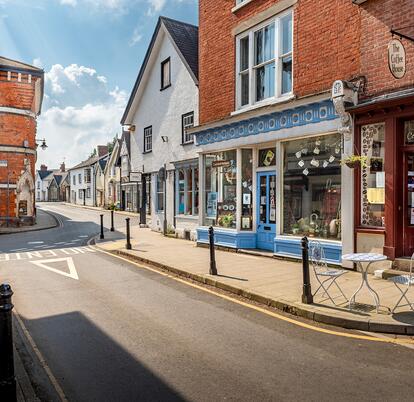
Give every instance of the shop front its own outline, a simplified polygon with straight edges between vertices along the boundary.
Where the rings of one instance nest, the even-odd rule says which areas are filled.
[[[343,138],[337,131],[338,125],[337,117],[330,100],[318,103],[257,117],[252,119],[196,132],[197,144],[201,151],[199,163],[200,175],[200,212],[198,234],[198,242],[208,243],[208,226],[215,227],[215,243],[222,246],[239,249],[259,249],[269,251],[276,255],[297,258],[301,257],[301,238],[305,235],[312,239],[317,239],[324,245],[328,261],[339,264],[343,247],[342,236],[342,215],[345,211],[352,222],[352,207],[342,212],[342,184],[344,169],[340,166],[343,149]],[[346,244],[346,249],[350,250],[354,246]],[[354,174],[349,170],[348,175]]]
[[[354,114],[356,150],[365,160],[355,171],[355,233],[356,249],[360,251],[380,250],[392,260],[411,256],[414,250],[414,91],[401,91],[390,96],[373,99],[350,110]]]

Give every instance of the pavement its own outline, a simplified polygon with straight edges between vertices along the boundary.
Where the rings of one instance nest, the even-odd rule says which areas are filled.
[[[312,305],[301,303],[302,287],[302,263],[267,257],[216,250],[218,276],[209,275],[209,249],[197,246],[194,242],[166,237],[147,228],[135,226],[131,229],[132,250],[125,250],[125,238],[120,239],[120,233],[107,232],[103,241],[96,239],[96,244],[100,249],[155,266],[234,293],[263,304],[275,307],[286,312],[318,322],[346,328],[375,332],[414,335],[414,313],[407,308],[397,310],[395,314],[390,313],[400,295],[394,284],[369,274],[369,283],[380,296],[380,311],[376,313],[373,300],[365,287],[358,295],[354,309],[350,311],[347,303],[336,291],[335,304],[317,294]],[[349,299],[361,283],[361,273],[350,270],[337,281]],[[317,288],[315,279],[311,270],[312,290]],[[330,290],[335,296],[335,290]],[[120,232],[124,233],[122,227]]]
[[[36,222],[33,226],[10,227],[0,227],[0,235],[27,232],[43,230],[50,229],[58,226],[58,222],[55,217],[51,214],[37,207],[37,213]]]
[[[230,297],[227,292],[178,277],[103,251],[87,244],[99,231],[99,212],[57,204],[41,206],[57,216],[61,226],[36,233],[20,233],[1,237],[0,245],[0,281],[10,283],[14,292],[13,301],[26,338],[30,335],[31,342],[27,348],[17,348],[38,397],[42,401],[207,401],[257,401],[284,400],[340,401],[359,400],[411,401],[414,376],[412,369],[414,341],[408,336],[390,336],[336,328],[265,308],[256,303],[246,303],[241,297]],[[180,240],[168,239],[171,243],[164,243],[159,234],[156,243],[145,245],[148,256],[170,254],[175,246],[175,260],[187,261],[189,251],[178,246]],[[115,237],[122,241],[125,218],[115,214]],[[250,268],[263,266],[263,258],[238,255],[250,261]],[[248,264],[239,268],[238,281],[248,278]],[[192,261],[201,272],[205,268],[205,262],[201,259]],[[143,232],[137,232],[142,238],[134,242],[134,248],[145,240]],[[104,225],[109,228],[109,213],[104,213]],[[217,252],[219,273],[224,259]],[[131,219],[133,234],[139,219]],[[188,243],[195,251],[207,252]],[[278,262],[269,258],[270,263]]]

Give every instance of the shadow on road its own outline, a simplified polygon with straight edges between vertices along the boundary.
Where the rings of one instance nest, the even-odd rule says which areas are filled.
[[[71,401],[184,401],[185,399],[146,365],[139,361],[140,350],[144,354],[145,345],[141,343],[139,339],[130,339],[126,336],[122,337],[136,352],[138,356],[134,357],[128,351],[99,328],[79,311],[32,320],[21,317],[36,343],[66,396]],[[42,374],[39,370],[31,370],[31,375],[38,377]],[[112,326],[111,331],[122,331],[121,327],[115,330]],[[34,363],[25,360],[25,366]],[[38,382],[40,378],[33,378],[34,382]],[[42,394],[48,393],[44,388]]]

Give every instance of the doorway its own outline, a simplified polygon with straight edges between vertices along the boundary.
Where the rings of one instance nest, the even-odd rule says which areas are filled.
[[[404,153],[404,171],[403,194],[403,212],[404,210],[403,219],[403,256],[411,256],[414,251],[414,150],[412,151],[408,151]]]
[[[276,232],[276,176],[275,172],[261,172],[257,174],[257,248],[272,251],[274,250],[274,240]]]

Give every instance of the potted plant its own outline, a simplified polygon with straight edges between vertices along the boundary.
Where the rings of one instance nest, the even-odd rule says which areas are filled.
[[[299,233],[300,229],[300,227],[298,223],[294,223],[291,228],[292,232],[293,235],[297,235]]]
[[[234,219],[234,215],[229,213],[229,214],[224,215],[219,218],[219,225],[224,227],[227,228],[231,227],[233,223]]]
[[[367,162],[368,158],[365,156],[355,155],[351,155],[346,157],[340,161],[347,166],[352,169],[356,168],[359,165],[364,168],[364,167],[368,167]]]

